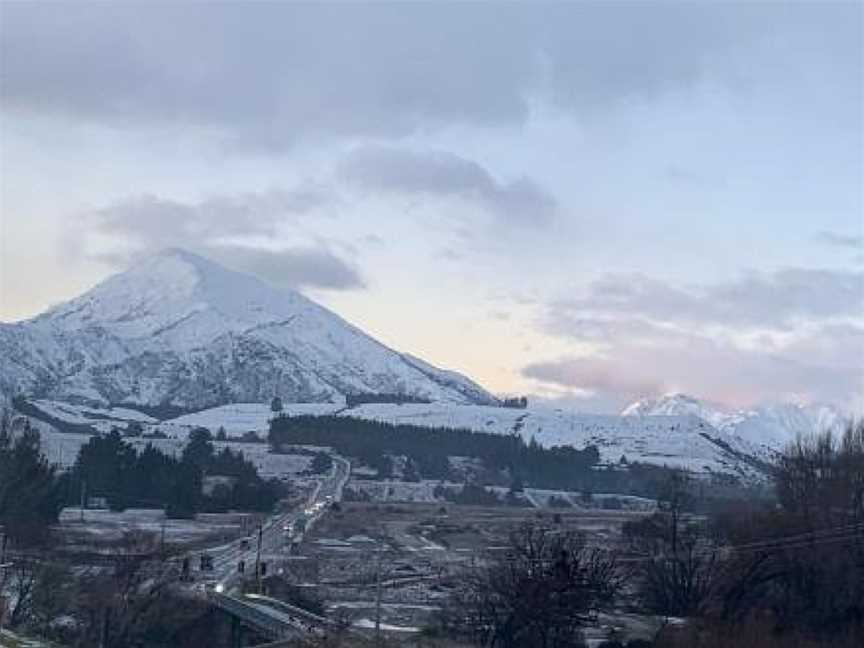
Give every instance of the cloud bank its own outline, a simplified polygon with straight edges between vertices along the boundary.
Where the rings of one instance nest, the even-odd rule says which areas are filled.
[[[161,4],[131,3],[2,3],[0,66],[3,106],[8,110],[72,116],[127,128],[144,124],[217,129],[243,146],[281,149],[309,135],[398,137],[425,129],[460,123],[482,127],[523,124],[530,113],[530,98],[540,96],[563,111],[585,115],[702,82],[742,83],[735,70],[737,53],[776,34],[792,34],[811,39],[803,44],[810,53],[829,41],[857,57],[860,11],[854,4],[834,6],[830,13],[812,5],[652,4],[633,3],[545,5],[540,11],[529,3],[498,6],[455,4],[305,4],[293,3]],[[836,69],[848,71],[851,88],[855,66],[838,57]],[[776,46],[802,47],[775,37]]]
[[[585,345],[587,352],[530,363],[521,373],[539,384],[597,395],[619,394],[631,398],[677,390],[708,396],[731,404],[748,405],[780,397],[829,402],[858,408],[864,385],[864,272],[792,268],[770,273],[749,273],[735,281],[686,288],[648,277],[608,275],[589,284],[580,297],[549,303],[542,314],[541,328],[549,334]]]
[[[414,194],[436,197],[456,197],[478,203],[503,222],[514,224],[543,224],[551,218],[555,209],[555,200],[528,177],[523,176],[511,182],[502,183],[495,179],[488,170],[476,162],[445,151],[418,152],[402,149],[378,146],[360,148],[353,151],[340,165],[340,175],[347,182],[362,189],[375,192]]]

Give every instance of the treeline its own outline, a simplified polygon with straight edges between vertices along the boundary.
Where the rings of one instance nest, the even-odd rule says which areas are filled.
[[[227,448],[216,451],[209,431],[199,427],[190,433],[189,441],[179,457],[170,456],[149,443],[140,453],[115,429],[105,436],[94,436],[81,449],[74,465],[66,477],[68,504],[78,503],[80,497],[104,497],[112,510],[120,510],[133,507],[164,507],[169,517],[190,517],[201,511],[220,512],[234,509],[269,511],[283,494],[284,485],[277,480],[262,480],[255,466],[240,453]]]
[[[268,440],[274,450],[293,445],[329,446],[341,454],[356,458],[371,466],[381,463],[380,458],[386,455],[399,455],[408,457],[417,466],[423,478],[442,479],[448,477],[449,456],[469,456],[483,459],[490,467],[507,468],[523,443],[517,437],[443,428],[428,428],[406,425],[394,425],[387,423],[335,416],[283,416],[271,419]]]
[[[526,409],[528,405],[528,400],[526,396],[507,397],[503,399],[500,406],[507,408],[522,409]]]
[[[346,407],[353,407],[364,404],[384,403],[393,404],[406,404],[410,403],[429,404],[431,400],[406,394],[390,393],[356,393],[354,394],[346,394]]]
[[[338,453],[354,458],[377,470],[380,479],[393,477],[393,456],[405,457],[405,478],[410,481],[421,479],[445,480],[457,478],[449,461],[450,456],[465,456],[480,460],[487,474],[486,481],[518,490],[525,486],[540,488],[594,492],[615,492],[652,497],[658,493],[670,471],[662,467],[634,464],[627,466],[601,467],[599,451],[593,445],[580,450],[570,446],[543,447],[533,439],[528,444],[518,435],[505,435],[461,429],[421,427],[335,416],[281,416],[271,419],[268,441],[276,452],[295,445],[309,445],[331,447]]]

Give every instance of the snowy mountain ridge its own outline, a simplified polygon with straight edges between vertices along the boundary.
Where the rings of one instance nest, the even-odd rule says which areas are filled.
[[[799,436],[805,436],[829,430],[837,432],[845,425],[845,417],[839,410],[827,405],[811,405],[796,403],[777,403],[765,404],[749,409],[731,409],[681,393],[670,393],[657,398],[639,400],[626,407],[620,414],[626,417],[643,417],[689,415],[697,417],[723,433],[736,436],[749,443],[774,451],[779,451]]]
[[[110,277],[86,293],[25,322],[0,325],[0,392],[97,404],[127,404],[197,409],[238,401],[264,401],[276,394],[289,401],[341,402],[348,393],[391,393],[444,402],[490,404],[496,399],[472,380],[388,348],[331,312],[293,290],[279,290],[254,277],[233,271],[184,250],[168,249],[121,273]]]

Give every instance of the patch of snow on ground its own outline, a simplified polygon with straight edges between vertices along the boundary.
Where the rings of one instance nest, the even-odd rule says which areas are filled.
[[[131,531],[143,531],[160,537],[164,530],[166,542],[191,542],[218,534],[229,536],[248,525],[249,515],[236,513],[216,514],[199,514],[194,520],[168,519],[162,509],[130,509],[120,512],[98,509],[86,509],[82,512],[79,508],[63,508],[58,521],[67,529],[77,531],[87,537],[102,541],[119,539],[125,533]]]
[[[251,403],[239,403],[217,407],[186,415],[163,422],[160,427],[180,430],[206,426],[214,435],[221,426],[230,435],[237,435],[252,431],[265,434],[269,429],[269,422],[277,413],[272,412],[269,404]],[[344,406],[331,403],[284,403],[281,413],[289,416],[310,415],[320,416],[333,413]]]

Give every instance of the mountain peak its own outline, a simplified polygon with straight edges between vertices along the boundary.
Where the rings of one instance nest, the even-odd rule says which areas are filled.
[[[461,403],[495,403],[494,397],[464,376],[437,368],[386,347],[336,315],[293,290],[278,289],[253,276],[230,270],[204,257],[180,248],[168,248],[109,278],[82,295],[31,320],[0,330],[0,355],[21,360],[4,375],[0,371],[0,391],[6,386],[39,397],[70,397],[104,403],[169,404],[197,408],[233,402],[269,400],[275,393],[290,401],[337,400],[347,394],[382,393]]]
[[[230,270],[202,256],[181,248],[168,248],[142,260],[125,271],[111,276],[86,293],[39,316],[34,321],[42,325],[69,332],[96,327],[103,329],[122,339],[137,339],[170,335],[167,341],[173,348],[181,350],[204,344],[225,333],[235,333],[270,322],[283,321],[303,313],[322,309],[295,291],[278,289],[253,276]]]
[[[626,407],[621,413],[622,416],[639,417],[658,416],[682,416],[686,415],[695,416],[716,427],[720,426],[725,420],[728,415],[725,408],[702,400],[691,395],[680,392],[670,392],[659,397],[639,400]]]

